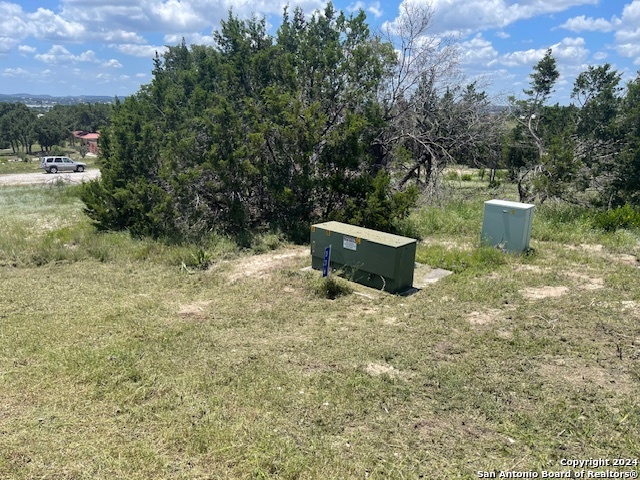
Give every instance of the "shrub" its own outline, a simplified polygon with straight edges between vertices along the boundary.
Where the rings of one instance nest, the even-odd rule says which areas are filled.
[[[314,294],[322,298],[333,299],[353,293],[353,289],[348,281],[340,277],[336,274],[332,274],[326,277],[319,277],[315,276],[311,284],[311,289]]]
[[[595,228],[599,228],[608,231],[614,231],[620,229],[640,228],[640,211],[626,203],[625,205],[599,213],[593,217],[593,224]]]

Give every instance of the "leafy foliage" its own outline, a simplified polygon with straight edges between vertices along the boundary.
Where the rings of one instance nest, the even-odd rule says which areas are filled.
[[[606,231],[614,231],[620,229],[636,229],[640,228],[640,209],[632,207],[628,204],[616,208],[602,212],[594,216],[593,221],[595,227],[600,228]]]
[[[545,166],[545,158],[547,150],[541,127],[541,123],[544,117],[545,105],[552,93],[554,84],[559,76],[555,59],[550,48],[541,60],[533,67],[533,71],[530,75],[530,88],[522,90],[528,97],[524,100],[510,99],[514,118],[526,134],[537,151],[537,155],[533,161],[525,164],[518,169],[517,176],[518,188],[520,200],[528,202],[538,197],[543,201],[547,196],[545,191],[539,187],[546,183],[541,177],[547,174]]]
[[[518,125],[512,130],[504,152],[509,167],[517,179],[521,201],[544,200],[548,198],[562,199],[577,204],[594,206],[607,209],[627,203],[636,205],[640,203],[639,187],[640,183],[638,155],[638,80],[628,83],[626,90],[619,86],[621,74],[611,69],[611,65],[590,66],[576,78],[571,96],[580,104],[563,107],[545,105],[558,75],[550,49],[539,63],[534,66],[530,89],[523,92],[529,96],[526,100],[512,100],[513,113]]]
[[[5,148],[10,146],[16,155],[21,148],[25,153],[31,154],[33,145],[37,142],[41,147],[43,151],[50,152],[54,146],[63,144],[71,135],[74,130],[94,132],[98,131],[110,123],[111,105],[101,104],[56,105],[50,110],[43,114],[36,116],[33,110],[22,103],[0,103],[0,147]]]
[[[36,116],[24,103],[4,103],[0,105],[0,145],[10,145],[14,153],[18,153],[21,146],[24,152],[31,154],[31,149],[36,140],[35,136],[34,127]]]
[[[192,240],[217,229],[237,236],[256,229],[269,228],[299,239],[307,236],[308,222],[322,218],[342,218],[349,221],[367,220],[368,225],[389,230],[395,215],[405,215],[416,193],[390,193],[389,177],[377,172],[368,146],[382,120],[374,95],[388,64],[394,61],[391,47],[371,36],[363,13],[348,18],[328,4],[323,13],[307,20],[298,8],[290,19],[287,9],[275,38],[267,35],[265,20],[240,20],[231,14],[215,35],[216,47],[177,45],[155,60],[154,79],[136,95],[115,106],[111,126],[103,134],[103,178],[86,186],[83,196],[89,214],[101,229],[129,229],[133,234]]]

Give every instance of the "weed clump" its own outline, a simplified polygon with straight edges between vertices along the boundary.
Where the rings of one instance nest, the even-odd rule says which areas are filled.
[[[333,300],[339,297],[351,294],[353,289],[349,282],[336,275],[330,275],[323,278],[314,277],[311,287],[312,293],[320,297]]]

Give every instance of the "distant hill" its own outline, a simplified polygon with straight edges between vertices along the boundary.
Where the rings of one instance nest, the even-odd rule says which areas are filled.
[[[15,94],[0,94],[0,102],[17,103],[23,103],[31,107],[51,108],[55,105],[71,105],[83,103],[113,103],[116,97],[83,95],[81,96],[63,96],[39,95],[23,93]]]

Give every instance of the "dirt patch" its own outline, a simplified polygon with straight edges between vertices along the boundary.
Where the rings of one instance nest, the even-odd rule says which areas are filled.
[[[612,372],[604,368],[597,366],[586,366],[574,364],[570,361],[562,359],[557,359],[551,363],[542,365],[538,368],[538,373],[542,376],[556,381],[562,383],[567,383],[573,387],[580,388],[588,386],[593,386],[613,391],[620,394],[629,394],[633,388],[633,380],[629,375],[621,372]]]
[[[499,309],[489,309],[484,311],[474,311],[470,313],[467,317],[467,319],[471,325],[481,326],[493,324],[502,321],[504,317]]]
[[[612,254],[611,257],[613,260],[624,265],[627,265],[636,267],[640,267],[640,263],[637,256],[633,255],[625,254]]]
[[[303,257],[309,256],[309,249],[301,246],[283,251],[277,251],[265,254],[250,256],[233,262],[231,270],[229,274],[229,280],[236,281],[247,278],[261,278],[271,276],[274,272],[293,267],[298,260]]]
[[[379,376],[384,374],[388,375],[392,377],[400,376],[400,371],[396,370],[392,365],[386,364],[382,364],[370,363],[365,367],[365,372],[372,376]]]
[[[28,185],[47,184],[54,185],[58,182],[67,183],[81,183],[100,177],[100,170],[96,169],[88,169],[83,172],[48,174],[43,172],[29,173],[22,173],[6,174],[0,175],[0,185]]]
[[[565,286],[546,286],[542,287],[528,288],[521,291],[522,295],[527,299],[536,300],[540,299],[560,297],[569,292],[569,288]]]
[[[623,312],[640,318],[640,303],[635,301],[623,301],[621,302],[622,310]]]
[[[544,268],[536,265],[520,264],[522,265],[517,265],[514,269],[515,272],[519,272],[538,273],[540,274],[545,273],[550,271],[550,269],[548,268]]]
[[[414,429],[418,432],[420,436],[433,439],[437,439],[438,443],[451,444],[458,442],[460,438],[472,441],[476,441],[489,442],[497,444],[509,442],[513,443],[512,439],[503,438],[487,426],[472,418],[467,418],[457,415],[438,414],[429,418],[423,419],[414,424]]]
[[[575,272],[569,272],[565,274],[565,275],[576,282],[578,284],[577,288],[581,290],[585,290],[589,291],[604,288],[604,279],[600,277],[592,277],[586,274]]]
[[[384,325],[393,326],[397,326],[401,324],[395,316],[390,316],[392,317],[385,317],[387,318],[383,319],[383,323]]]
[[[600,253],[604,251],[604,246],[600,244],[579,244],[578,247],[579,248],[592,253]]]
[[[210,301],[200,301],[187,304],[180,305],[178,312],[178,316],[184,319],[203,319],[207,317],[206,311],[208,306],[213,302],[209,300]]]
[[[640,267],[640,261],[637,255],[627,254],[618,254],[606,252],[603,245],[597,244],[580,244],[576,246],[567,245],[567,248],[571,250],[583,250],[591,254],[594,254],[609,261],[636,267]]]
[[[496,331],[496,335],[500,338],[506,340],[513,338],[513,331],[505,329],[501,329]]]
[[[379,308],[377,307],[366,306],[362,306],[357,310],[356,314],[361,314],[370,315],[375,314],[379,312]]]

